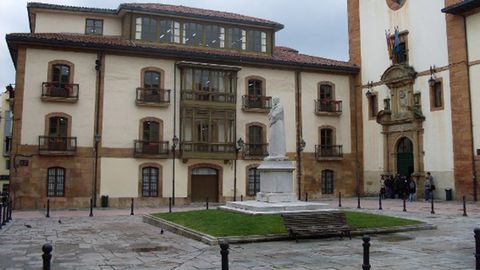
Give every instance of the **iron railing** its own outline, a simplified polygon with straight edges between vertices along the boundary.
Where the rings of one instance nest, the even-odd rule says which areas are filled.
[[[262,158],[268,156],[268,144],[244,144],[244,157],[249,158]]]
[[[137,104],[169,104],[170,102],[170,94],[171,90],[162,89],[156,88],[137,88],[136,91],[136,100]]]
[[[167,141],[153,141],[135,140],[134,143],[134,155],[137,156],[147,156],[164,157],[168,157],[169,153],[169,142]]]
[[[79,85],[77,84],[63,84],[59,85],[58,83],[48,82],[43,82],[42,85],[42,98],[52,98],[70,100],[78,100],[79,96]]]
[[[39,136],[39,142],[38,147],[40,152],[63,152],[68,154],[72,154],[76,152],[77,148],[77,137],[72,137],[50,136]]]
[[[236,103],[236,98],[235,94],[231,93],[216,92],[200,91],[190,91],[182,90],[181,93],[181,100],[186,101],[195,101],[216,102],[234,104]]]
[[[315,112],[318,113],[326,112],[329,113],[341,113],[342,111],[342,101],[332,100],[328,99],[324,99],[322,100],[315,100]]]
[[[233,143],[214,143],[192,142],[184,142],[182,143],[181,144],[181,150],[184,152],[198,152],[219,153],[235,153],[235,144]]]
[[[266,96],[249,95],[246,95],[242,96],[242,108],[247,109],[259,109],[270,110],[272,106],[272,97]]]
[[[317,159],[328,158],[339,158],[343,157],[343,146],[341,145],[316,145],[315,148],[315,154]]]

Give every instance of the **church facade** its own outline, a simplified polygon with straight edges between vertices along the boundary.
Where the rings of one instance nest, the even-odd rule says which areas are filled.
[[[391,0],[380,1],[366,0],[348,0],[351,63],[361,66],[361,71],[356,79],[357,88],[362,94],[362,116],[364,187],[366,193],[379,190],[379,179],[384,175],[412,175],[422,190],[425,173],[432,172],[437,188],[436,197],[445,198],[445,189],[452,189],[456,197],[477,198],[478,186],[476,177],[480,150],[480,117],[477,109],[480,96],[478,80],[479,58],[479,38],[477,34],[480,27],[479,1],[425,1]]]

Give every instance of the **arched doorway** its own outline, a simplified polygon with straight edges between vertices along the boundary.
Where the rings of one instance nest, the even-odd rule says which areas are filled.
[[[201,167],[192,169],[191,182],[191,198],[192,202],[205,202],[207,196],[210,202],[218,202],[219,181],[218,176],[218,170],[213,168],[205,167]]]
[[[412,141],[408,138],[407,137],[403,137],[398,141],[397,148],[397,173],[403,176],[407,176],[410,177],[410,176],[414,171],[414,164],[413,145]]]

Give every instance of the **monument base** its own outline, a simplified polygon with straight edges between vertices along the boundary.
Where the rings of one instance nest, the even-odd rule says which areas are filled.
[[[230,211],[254,215],[277,214],[287,213],[306,212],[331,211],[334,209],[329,209],[327,204],[323,203],[305,202],[301,201],[283,202],[274,203],[255,201],[245,201],[241,202],[227,202],[225,206],[221,206],[220,209]]]
[[[258,192],[256,196],[256,201],[270,203],[294,202],[297,201],[296,197],[297,197],[295,193],[276,193]]]

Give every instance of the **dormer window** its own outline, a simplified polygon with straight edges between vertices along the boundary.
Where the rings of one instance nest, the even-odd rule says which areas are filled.
[[[159,40],[160,42],[169,43],[180,43],[180,24],[181,23],[170,20],[161,20],[160,23],[160,31]]]
[[[183,26],[183,36],[182,43],[188,45],[198,46],[202,46],[204,45],[203,40],[203,25],[195,23],[184,23]]]
[[[145,17],[143,18],[137,18],[136,21],[136,36],[135,34],[136,39],[140,39],[150,41],[155,41],[157,40],[156,35],[157,37],[157,20],[151,18]]]
[[[255,30],[251,30],[247,32],[247,50],[250,51],[262,52],[266,52],[266,33],[264,32],[259,31]]]
[[[206,47],[217,48],[224,48],[225,46],[225,28],[213,25],[207,25],[205,28],[205,45]]]
[[[230,28],[228,32],[229,41],[228,45],[230,45],[228,47],[232,49],[245,50],[246,48],[246,31],[239,28]]]
[[[93,19],[86,19],[86,23],[85,34],[90,35],[102,35],[103,33],[103,20]]]

